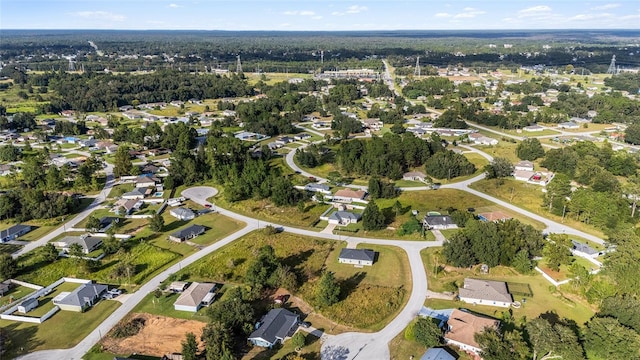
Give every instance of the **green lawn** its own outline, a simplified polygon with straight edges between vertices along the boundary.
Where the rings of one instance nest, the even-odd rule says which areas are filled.
[[[477,149],[482,151],[494,157],[499,157],[506,158],[515,163],[521,160],[516,156],[516,148],[518,144],[504,141],[500,141],[497,145],[482,145],[476,146]],[[495,136],[495,134],[492,135]]]
[[[9,358],[39,350],[63,348],[69,348],[74,346],[93,330],[99,324],[111,314],[121,304],[116,301],[102,301],[84,313],[80,313],[65,311],[60,311],[48,320],[41,324],[31,324],[4,320],[0,320],[0,326],[9,334],[10,346],[6,355]]]
[[[174,293],[165,293],[157,299],[153,293],[149,293],[132,311],[132,313],[146,313],[181,319],[201,321],[207,323],[208,319],[206,315],[207,307],[204,307],[195,313],[175,310],[173,305],[180,294]]]
[[[324,268],[336,272],[336,277],[342,285],[342,299],[339,303],[327,308],[316,311],[336,322],[366,330],[376,330],[382,328],[402,307],[406,301],[411,288],[410,272],[405,253],[400,248],[363,245],[361,246],[379,251],[379,260],[373,267],[357,268],[336,263],[339,252],[346,243],[306,237],[285,233],[266,235],[261,231],[255,231],[184,269],[178,274],[194,281],[208,281],[220,283],[242,283],[248,267],[260,247],[268,244],[272,246],[281,263],[290,267],[298,276],[300,287],[295,293],[309,303],[313,303],[314,286]]]
[[[11,254],[17,251],[23,247],[19,245],[6,244],[2,243],[4,244],[0,244],[0,254]]]
[[[20,286],[14,286],[9,292],[0,297],[0,307],[10,303],[11,301],[15,301],[20,299],[27,295],[29,295],[37,290],[26,287]]]
[[[542,208],[543,194],[540,186],[530,184],[512,179],[502,179],[502,184],[497,180],[482,180],[471,185],[471,187],[482,192],[508,202],[531,212],[558,222],[562,222],[566,225],[604,239],[604,234],[599,230],[592,227],[584,223],[577,221],[570,216],[566,216],[564,219],[560,216],[549,213],[546,208]]]
[[[534,296],[527,299],[520,309],[511,309],[515,318],[533,319],[545,312],[554,311],[561,317],[565,317],[574,320],[579,324],[583,324],[593,316],[595,310],[584,300],[576,297],[570,293],[566,293],[554,287],[537,272],[530,275],[521,275],[511,268],[500,266],[491,268],[489,274],[482,274],[478,266],[468,269],[456,268],[447,266],[444,270],[437,272],[435,271],[438,266],[444,266],[444,260],[441,255],[441,249],[424,249],[421,253],[428,279],[429,289],[438,292],[455,290],[454,283],[460,285],[464,284],[464,278],[468,277],[529,284]],[[439,308],[446,308],[463,307],[492,316],[498,316],[507,309],[497,307],[485,306],[476,306],[458,301],[437,300],[429,299],[424,305]],[[513,300],[522,301],[522,296],[515,296]]]

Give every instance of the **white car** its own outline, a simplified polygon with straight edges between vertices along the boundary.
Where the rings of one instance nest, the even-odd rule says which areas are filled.
[[[114,296],[117,296],[122,294],[122,290],[115,288],[108,290],[108,293]]]

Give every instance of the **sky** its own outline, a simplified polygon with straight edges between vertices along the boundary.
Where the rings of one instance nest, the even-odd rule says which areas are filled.
[[[640,0],[605,1],[563,0],[532,1],[514,0],[440,0],[370,0],[366,1],[324,0],[129,0],[0,0],[0,29],[125,29],[148,30],[266,30],[289,31],[384,30],[463,30],[516,29],[640,29]]]

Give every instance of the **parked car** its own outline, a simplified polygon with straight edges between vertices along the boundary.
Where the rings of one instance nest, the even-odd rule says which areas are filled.
[[[102,299],[108,300],[109,299],[113,299],[114,295],[112,293],[108,292],[107,292],[102,295]]]
[[[205,208],[211,208],[212,206],[212,205],[207,203],[207,204],[204,205]]]
[[[106,293],[113,295],[113,296],[117,296],[122,294],[122,290],[115,288],[108,290],[108,292]]]
[[[308,322],[304,321],[300,322],[299,321],[299,325],[304,328],[308,328],[312,325]]]

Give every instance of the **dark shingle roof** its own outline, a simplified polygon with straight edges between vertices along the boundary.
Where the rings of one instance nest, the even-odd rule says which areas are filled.
[[[357,249],[343,248],[340,253],[339,258],[344,259],[356,260],[367,261],[374,261],[375,257],[375,253],[373,250],[363,249]]]
[[[443,348],[429,348],[422,356],[419,360],[455,360],[457,359]]]
[[[205,231],[205,227],[198,225],[192,225],[184,229],[177,231],[170,235],[173,237],[182,239],[187,237],[199,235]]]
[[[0,234],[5,237],[11,236],[15,234],[17,234],[25,230],[26,229],[30,229],[31,227],[30,225],[16,224],[7,229],[1,231]]]
[[[280,308],[271,310],[263,319],[261,326],[250,335],[249,339],[262,339],[273,344],[278,339],[283,339],[287,336],[291,329],[298,321],[298,315],[295,314],[288,310]]]
[[[59,304],[68,305],[78,306],[82,307],[90,301],[94,299],[107,290],[107,286],[100,284],[86,283],[77,288],[72,292],[64,298],[58,302]]]
[[[454,224],[454,223],[449,215],[434,215],[430,216],[426,216],[424,219],[425,223],[431,226],[444,225],[450,225]]]

